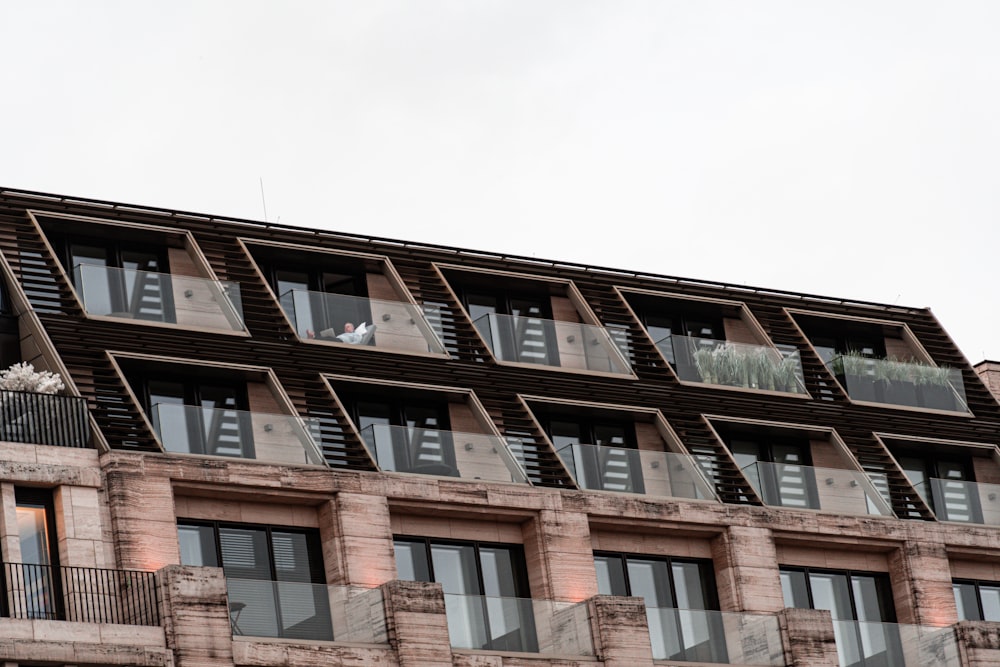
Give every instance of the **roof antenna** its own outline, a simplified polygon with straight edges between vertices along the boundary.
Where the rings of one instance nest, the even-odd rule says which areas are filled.
[[[262,177],[259,177],[261,194],[262,204],[264,215],[264,221],[267,222],[268,218],[266,208],[266,203],[264,195],[264,189]]]

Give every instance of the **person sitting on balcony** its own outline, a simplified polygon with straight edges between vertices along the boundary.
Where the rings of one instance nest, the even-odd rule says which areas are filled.
[[[307,338],[311,339],[330,340],[338,340],[345,343],[354,344],[367,344],[372,338],[376,329],[376,325],[369,326],[363,322],[356,329],[352,322],[347,322],[344,326],[344,333],[336,335],[334,329],[330,328],[321,330],[318,335],[311,329],[307,329]]]

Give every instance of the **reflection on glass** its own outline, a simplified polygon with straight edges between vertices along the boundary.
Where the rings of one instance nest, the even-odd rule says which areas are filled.
[[[46,510],[44,505],[19,504],[16,509],[16,514],[22,565],[20,565],[25,598],[25,608],[28,618],[55,618],[57,614],[55,588],[52,576]]]

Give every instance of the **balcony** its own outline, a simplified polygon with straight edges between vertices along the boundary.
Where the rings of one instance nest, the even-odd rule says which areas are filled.
[[[87,403],[85,398],[27,392],[0,390],[0,441],[83,448],[89,447],[90,433]]]
[[[714,490],[693,458],[684,454],[582,444],[571,444],[560,448],[557,452],[581,489],[624,492],[657,496],[693,499],[715,499]]]
[[[388,639],[384,605],[380,589],[365,589],[298,582],[227,578],[227,585],[232,631],[235,636],[388,644]]]
[[[834,630],[840,667],[954,667],[961,664],[954,632],[951,628],[938,628],[890,623],[833,620]]]
[[[160,623],[158,594],[154,572],[11,563],[4,563],[2,611],[4,617],[12,618],[156,626]]]
[[[899,361],[891,359],[875,359],[853,354],[843,354],[835,357],[827,364],[852,400],[879,403],[916,408],[958,412],[968,412],[963,376],[959,368],[939,367],[907,361]]]
[[[153,427],[165,450],[172,453],[210,455],[256,460],[271,463],[295,465],[325,465],[325,460],[312,434],[320,432],[317,420],[295,416],[162,403],[151,406]]]
[[[509,651],[580,656],[594,656],[594,648],[586,604],[561,603],[523,598],[444,594],[450,640],[452,648],[497,651]]]
[[[669,608],[647,607],[647,615],[653,659],[664,660],[766,667],[781,667],[786,664],[777,617],[769,615]]]
[[[1000,526],[1000,485],[958,480],[931,478],[929,482],[931,493],[931,506],[938,520],[946,521]],[[922,497],[926,498],[927,483],[914,486]]]
[[[303,340],[316,340],[345,345],[372,347],[379,350],[399,352],[447,354],[443,344],[425,317],[421,307],[407,302],[381,300],[336,294],[297,290],[290,290],[280,296],[281,305],[293,323],[298,337]]]
[[[514,459],[503,438],[487,434],[464,433],[433,429],[384,425],[374,425],[362,430],[362,440],[382,471],[454,477],[469,480],[526,484],[528,480],[523,470]]]
[[[576,370],[631,375],[631,368],[605,328],[579,323],[551,320],[525,316],[514,316],[491,313],[477,318],[474,323],[497,361],[532,364]]]
[[[74,282],[87,315],[120,319],[175,324],[179,326],[245,332],[239,284],[195,277],[85,264],[74,266]]]
[[[757,462],[743,468],[743,473],[766,505],[797,509],[813,509],[842,514],[888,516],[894,516],[890,506],[865,473],[853,470],[824,468],[817,468],[795,464]]]
[[[761,390],[800,394],[806,394],[799,351],[784,351],[769,346],[738,343],[712,339],[675,335],[669,335],[655,343],[664,358],[672,365],[680,381],[757,390]]]

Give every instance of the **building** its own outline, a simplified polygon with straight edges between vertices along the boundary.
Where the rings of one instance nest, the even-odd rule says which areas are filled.
[[[695,664],[930,667],[1000,665],[1000,406],[986,385],[1000,388],[1000,364],[971,367],[929,310],[718,284],[0,188],[0,265],[4,287],[0,366],[22,361],[63,376],[64,395],[0,391],[0,547],[3,562],[0,661],[5,666],[309,666],[313,665],[626,667]]]

